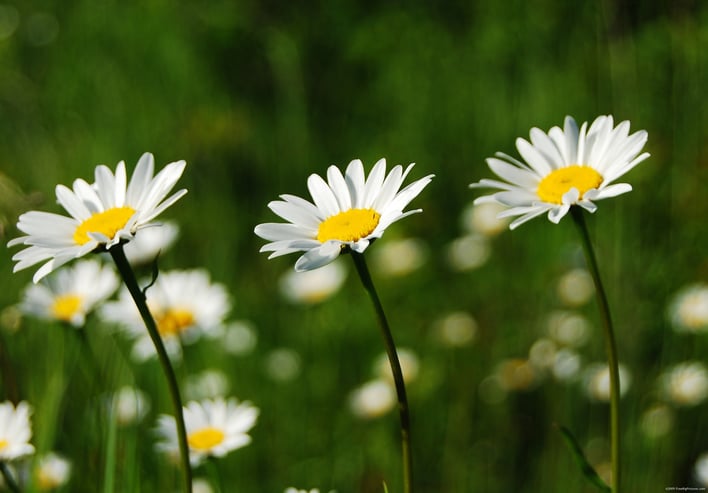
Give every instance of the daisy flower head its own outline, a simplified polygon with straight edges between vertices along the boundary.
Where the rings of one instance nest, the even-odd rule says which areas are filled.
[[[69,268],[58,272],[36,284],[30,284],[24,292],[20,307],[22,312],[47,320],[56,320],[70,324],[79,329],[84,325],[86,317],[98,304],[111,296],[116,290],[120,282],[113,268],[104,266],[99,262],[92,260],[85,260],[77,263]]]
[[[10,401],[0,403],[0,461],[7,461],[17,459],[34,453],[34,446],[29,443],[32,434],[30,418],[31,410],[29,405],[24,401],[15,406]]]
[[[268,207],[288,223],[260,223],[255,229],[255,234],[271,242],[261,248],[260,252],[272,252],[269,258],[296,252],[304,252],[294,265],[297,271],[313,270],[331,262],[344,251],[351,250],[361,254],[372,241],[382,236],[386,228],[400,219],[421,210],[402,211],[423,189],[432,179],[433,175],[418,179],[401,190],[401,186],[415,164],[411,164],[404,170],[401,165],[394,166],[387,176],[385,159],[380,159],[366,178],[362,162],[358,159],[350,162],[343,175],[336,166],[330,166],[327,171],[327,181],[315,173],[309,176],[307,184],[313,202],[289,194],[281,195],[281,200],[269,202]]]
[[[252,438],[248,434],[255,424],[260,410],[249,402],[240,402],[234,398],[227,399],[217,398],[212,400],[196,401],[189,402],[183,409],[184,418],[191,463],[194,467],[208,457],[222,457],[232,451],[250,444]],[[175,421],[173,416],[162,415],[158,419],[157,431],[160,439],[157,445],[158,449],[176,457],[178,453],[178,445]]]
[[[146,292],[146,301],[168,354],[173,357],[181,357],[181,343],[188,344],[195,342],[203,335],[207,335],[219,331],[231,306],[226,288],[221,284],[212,282],[207,271],[202,269],[168,271],[160,274],[153,285]],[[127,289],[123,289],[117,301],[104,304],[101,308],[101,316],[107,321],[117,324],[127,335],[135,340],[133,354],[140,362],[156,355],[156,352],[139,313]]]
[[[553,127],[547,133],[533,127],[530,132],[530,142],[522,138],[517,138],[516,147],[523,160],[518,160],[504,153],[497,153],[495,157],[488,158],[487,163],[491,170],[504,181],[484,179],[469,186],[475,188],[491,188],[500,190],[491,194],[477,198],[474,203],[498,202],[508,208],[497,217],[517,217],[509,224],[512,229],[546,212],[550,221],[557,224],[568,212],[571,206],[577,205],[591,212],[597,210],[594,201],[612,197],[631,191],[631,184],[614,182],[648,157],[648,152],[640,153],[647,140],[647,132],[642,130],[629,135],[630,121],[623,121],[615,127],[612,115],[598,116],[588,128],[587,121],[579,127],[571,116],[565,117],[564,128]]]
[[[140,158],[128,183],[125,164],[122,160],[114,172],[104,165],[97,166],[95,170],[95,182],[91,184],[82,179],[75,180],[71,189],[63,185],[56,185],[57,202],[68,212],[70,216],[38,211],[31,211],[21,215],[17,227],[26,235],[9,241],[8,246],[26,245],[25,249],[15,254],[12,259],[17,262],[14,268],[15,272],[45,261],[32,278],[35,283],[52,271],[75,258],[81,257],[96,250],[109,249],[118,243],[131,240],[137,232],[185,194],[187,190],[183,189],[167,197],[186,167],[184,161],[172,162],[155,175],[153,154],[145,153]]]

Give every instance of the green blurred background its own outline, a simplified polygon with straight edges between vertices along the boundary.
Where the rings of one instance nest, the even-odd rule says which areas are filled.
[[[642,414],[657,402],[657,378],[666,367],[688,359],[706,360],[707,336],[674,333],[665,315],[670,298],[684,285],[708,279],[707,158],[708,4],[704,1],[387,2],[149,1],[32,1],[0,3],[0,162],[4,242],[16,235],[16,215],[30,208],[60,212],[53,195],[54,185],[92,176],[95,165],[125,160],[130,171],[143,151],[154,152],[159,166],[182,158],[189,162],[181,183],[190,193],[165,214],[182,228],[177,245],[160,259],[162,269],[205,267],[233,293],[233,318],[249,320],[256,328],[259,344],[253,353],[234,358],[209,341],[188,349],[181,374],[217,367],[229,375],[231,393],[262,408],[252,445],[228,456],[217,465],[227,491],[279,492],[292,485],[351,491],[381,491],[381,480],[400,492],[397,413],[364,422],[350,414],[347,402],[351,390],[371,378],[371,363],[383,350],[373,313],[352,269],[343,290],[324,304],[302,307],[283,301],[277,279],[294,265],[295,256],[268,261],[252,231],[257,223],[277,220],[265,205],[283,192],[306,196],[306,176],[360,157],[368,169],[382,156],[392,164],[416,162],[412,179],[434,172],[436,178],[412,205],[425,211],[393,227],[370,253],[396,237],[418,237],[427,245],[427,264],[406,277],[391,279],[373,273],[399,345],[413,349],[421,362],[419,376],[410,386],[416,484],[421,492],[594,491],[579,473],[554,423],[568,425],[581,443],[606,452],[607,405],[589,401],[580,383],[564,385],[548,378],[530,388],[493,400],[480,398],[480,385],[505,358],[526,358],[534,341],[545,336],[547,314],[561,306],[555,291],[559,275],[583,264],[569,219],[556,226],[542,218],[493,238],[490,259],[476,270],[456,271],[446,260],[447,245],[462,234],[460,213],[479,193],[466,185],[491,175],[483,159],[500,150],[516,156],[514,140],[536,126],[546,130],[571,115],[581,122],[609,113],[649,132],[648,159],[626,177],[634,192],[602,203],[590,224],[616,322],[620,357],[634,378],[622,403],[627,492],[664,491],[664,487],[695,485],[692,469],[697,456],[708,449],[706,405],[673,409],[673,428],[659,437],[647,437],[640,425]],[[87,358],[73,334],[27,318],[18,331],[0,331],[0,400],[24,398],[35,407],[35,433],[39,449],[56,449],[75,461],[74,478],[65,491],[105,491],[106,423],[99,418],[100,399],[83,368]],[[129,346],[92,321],[86,335],[109,378],[106,391],[128,382],[147,390],[153,398],[152,412],[139,427],[119,431],[115,491],[176,491],[178,476],[153,450],[154,415],[171,411],[157,364],[136,365],[128,360]],[[432,328],[438,318],[456,309],[471,313],[478,325],[475,343],[455,350],[436,343]],[[0,256],[0,308],[15,305],[32,272],[12,273],[11,250]],[[277,347],[297,352],[301,371],[288,381],[273,380],[264,369],[265,358]],[[579,308],[594,326],[590,342],[578,350],[584,362],[605,359],[595,304]]]

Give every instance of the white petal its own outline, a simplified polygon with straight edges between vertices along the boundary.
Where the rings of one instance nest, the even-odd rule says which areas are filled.
[[[337,214],[340,212],[339,205],[332,191],[324,180],[318,174],[313,174],[308,177],[307,183],[308,189],[316,206],[320,209],[325,217],[329,217]]]
[[[352,202],[349,190],[342,174],[338,167],[334,166],[330,166],[327,171],[328,182],[329,186],[333,192],[339,205],[339,209],[343,211],[352,208]]]
[[[516,147],[520,154],[533,169],[541,176],[545,176],[551,172],[552,170],[551,166],[538,150],[523,138],[517,138],[516,143]]]
[[[295,270],[299,272],[311,270],[321,267],[331,262],[338,257],[341,252],[341,243],[334,241],[327,241],[319,248],[310,250],[303,255],[296,261]]]
[[[356,158],[350,162],[345,172],[345,180],[349,189],[353,208],[362,208],[365,179],[364,171],[362,162]]]

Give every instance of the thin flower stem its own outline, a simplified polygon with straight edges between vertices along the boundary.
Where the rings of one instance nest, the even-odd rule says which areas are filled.
[[[221,478],[219,472],[217,462],[215,457],[209,456],[207,459],[207,463],[208,473],[211,479],[212,486],[214,487],[216,493],[222,493],[223,490],[221,482]]]
[[[180,455],[182,466],[185,492],[192,493],[192,473],[189,458],[189,452],[181,398],[175,374],[164,346],[155,321],[147,305],[145,295],[139,286],[134,273],[125,255],[122,243],[108,249],[125,284],[129,291],[138,309],[157,352],[158,357],[167,381],[170,395],[174,409]]]
[[[594,282],[601,317],[605,336],[605,347],[608,361],[610,380],[610,430],[611,452],[611,493],[620,493],[620,464],[621,460],[620,449],[620,416],[619,407],[620,393],[619,364],[617,349],[607,296],[601,280],[595,255],[584,216],[584,212],[579,206],[572,206],[570,211],[581,237],[581,242],[589,269]]]
[[[0,470],[4,479],[5,483],[9,490],[15,493],[20,493],[21,490],[13,477],[11,471],[7,465],[4,461],[0,461]]]
[[[372,280],[363,254],[352,251],[351,256],[363,285],[373,303],[383,338],[389,362],[393,375],[399,408],[401,432],[403,471],[403,489],[405,493],[412,493],[412,454],[411,450],[409,409],[403,376],[394,340],[387,321],[386,316]]]

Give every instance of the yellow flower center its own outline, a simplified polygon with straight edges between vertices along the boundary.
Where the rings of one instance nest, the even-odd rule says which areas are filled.
[[[345,242],[352,241],[356,241],[372,233],[378,224],[380,219],[380,214],[372,209],[349,209],[328,218],[321,223],[318,229],[317,240],[324,243],[329,240],[337,240]]]
[[[212,427],[207,427],[188,435],[187,440],[190,448],[202,451],[206,451],[223,442],[225,435],[222,430]]]
[[[82,245],[90,241],[89,233],[100,233],[109,238],[113,238],[118,231],[123,228],[136,211],[130,207],[125,206],[123,207],[116,207],[100,212],[94,214],[90,217],[82,222],[75,230],[73,238],[76,243]]]
[[[58,320],[70,322],[76,313],[80,310],[82,299],[80,296],[72,294],[68,294],[62,295],[56,297],[50,309],[52,316]]]
[[[8,441],[4,439],[0,439],[0,451],[8,446]]]
[[[160,336],[174,336],[178,335],[186,329],[194,325],[195,321],[193,313],[189,310],[176,308],[178,309],[170,309],[156,316],[156,322]]]
[[[537,194],[542,201],[555,204],[562,204],[562,196],[574,187],[579,191],[579,198],[582,198],[584,193],[591,189],[596,188],[602,183],[603,177],[592,167],[580,165],[571,165],[571,166],[560,168],[553,171],[541,180],[537,190]]]

